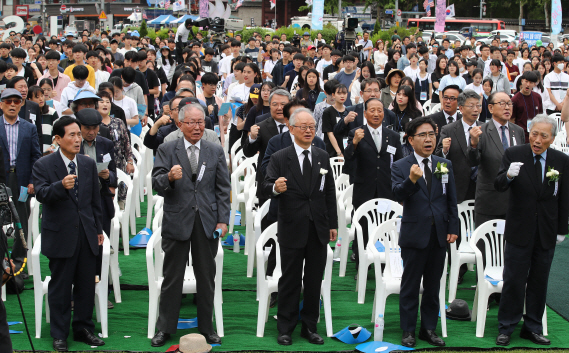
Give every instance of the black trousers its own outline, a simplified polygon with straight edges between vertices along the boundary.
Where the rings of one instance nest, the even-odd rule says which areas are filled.
[[[17,201],[20,195],[20,186],[18,182],[16,172],[9,172],[7,175],[7,186],[12,190],[12,199],[21,222],[23,232],[26,239],[27,239],[28,229],[28,221],[30,210],[29,204],[31,195],[30,194],[26,202]],[[20,268],[24,258],[28,255],[22,243],[20,238],[17,234],[13,243],[12,254],[12,258],[14,261],[16,267],[16,271]]]
[[[423,249],[409,248],[405,247],[400,249],[404,267],[401,284],[400,297],[400,323],[401,329],[405,332],[415,332],[417,322],[417,318],[419,303],[419,296],[422,278],[424,287],[421,305],[421,327],[428,330],[435,330],[436,328],[439,316],[439,293],[441,277],[443,273],[446,251],[446,246],[440,247],[436,233],[436,228],[433,224],[430,231],[429,240],[427,247]]]
[[[196,212],[193,229],[190,239],[184,241],[162,238],[162,248],[165,252],[163,268],[164,278],[161,290],[159,309],[159,317],[157,323],[157,330],[172,334],[176,333],[181,304],[185,267],[189,259],[190,250],[192,255],[192,263],[197,285],[197,293],[196,297],[197,307],[198,326],[199,332],[206,335],[214,333],[212,320],[215,284],[214,280],[216,271],[215,257],[218,251],[219,239],[207,238],[198,212]]]
[[[281,263],[282,275],[278,282],[279,302],[277,316],[277,326],[279,333],[291,335],[297,325],[299,313],[299,303],[302,287],[304,283],[303,308],[300,314],[303,322],[311,331],[315,332],[320,310],[320,296],[322,279],[326,265],[327,247],[319,241],[313,221],[310,222],[308,240],[305,248],[289,248],[280,246]],[[303,274],[303,264],[305,269]]]
[[[549,249],[543,249],[537,229],[527,246],[519,246],[506,242],[504,253],[504,267],[503,278],[504,282],[498,315],[499,327],[499,332],[508,335],[512,334],[517,324],[521,320],[525,302],[526,312],[524,316],[524,328],[534,333],[542,333],[542,319],[545,308],[549,274],[556,247]]]
[[[7,316],[5,307],[3,302],[0,298],[0,353],[13,353],[12,345],[10,336],[9,331],[9,327],[7,321]]]
[[[69,326],[71,319],[71,297],[73,292],[74,308],[72,328],[74,333],[85,328],[93,333],[94,325],[92,319],[95,291],[96,257],[92,251],[81,223],[79,223],[79,235],[75,251],[71,258],[49,258],[49,265],[51,276],[48,289],[48,300],[50,308],[51,330],[51,336],[55,339],[66,340],[69,334]]]

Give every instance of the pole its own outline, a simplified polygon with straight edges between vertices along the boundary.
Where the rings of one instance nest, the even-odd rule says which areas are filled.
[[[338,18],[341,19],[342,19],[342,0],[338,0]]]
[[[276,12],[277,8],[276,4],[276,0],[275,1],[275,8],[274,6],[275,14],[274,20],[275,26],[275,32],[277,29],[277,17]]]
[[[482,19],[483,7],[484,0],[480,0],[480,19]]]
[[[41,11],[42,29],[42,33],[45,35],[47,32],[49,28],[46,22],[45,9],[45,0],[42,0],[41,5]],[[53,35],[53,33],[50,34]],[[57,33],[54,34],[57,35]],[[44,29],[45,27],[45,31]]]
[[[401,20],[400,16],[398,14],[399,7],[398,0],[395,0],[395,14],[396,26],[399,26],[399,23]]]

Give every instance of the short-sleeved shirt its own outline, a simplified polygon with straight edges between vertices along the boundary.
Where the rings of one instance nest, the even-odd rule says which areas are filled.
[[[245,55],[246,54],[250,54],[250,56],[253,62],[256,64],[258,63],[258,59],[257,61],[258,56],[259,48],[254,48],[252,49],[248,47],[244,50]]]
[[[218,64],[213,60],[208,62],[203,59],[201,60],[201,65],[204,71],[204,72],[208,73],[209,72],[217,74],[218,72]]]
[[[349,88],[354,79],[356,75],[356,71],[355,70],[350,74],[346,74],[344,70],[340,72],[333,78],[345,85],[348,89],[348,95],[346,101],[347,102],[349,102],[349,104],[345,103],[347,107],[348,106],[351,105],[351,93],[349,90]]]
[[[289,70],[291,71],[286,72],[284,76],[286,80],[287,75],[288,76],[290,77],[286,85],[286,89],[290,92],[292,87],[293,82],[296,77],[298,73],[298,72],[294,70]]]
[[[364,39],[361,39],[358,44],[360,44],[364,47],[361,49],[370,48],[368,47],[373,47],[372,41],[368,39],[366,42]],[[370,51],[364,51],[362,50],[362,53],[364,61],[372,59],[369,56]]]
[[[150,89],[161,86],[160,85],[160,81],[157,75],[154,71],[148,69],[144,72],[141,72],[144,76],[148,87]],[[154,94],[147,93],[148,110],[148,114],[152,116],[154,111]],[[138,69],[137,71],[140,72]]]
[[[562,72],[558,74],[553,71],[544,77],[544,87],[551,89],[552,94],[556,98],[557,102],[562,102],[566,94],[569,87],[569,77],[566,73]],[[556,110],[555,104],[549,99],[545,104],[545,109]]]
[[[338,112],[334,106],[329,106],[331,107],[326,108],[322,114],[322,132],[324,135],[324,141],[326,145],[327,152],[329,153],[330,157],[336,157],[337,153],[332,145],[327,133],[334,131],[334,126],[343,118],[348,114],[348,110],[344,110],[344,112]],[[342,154],[344,153],[344,148],[343,135],[338,135],[334,134],[334,138],[335,137]]]
[[[136,103],[134,99],[130,98],[131,97],[124,96],[122,100],[116,100],[116,98],[113,102],[119,107],[123,109],[125,116],[126,120],[131,119],[135,116],[138,115],[138,108]]]

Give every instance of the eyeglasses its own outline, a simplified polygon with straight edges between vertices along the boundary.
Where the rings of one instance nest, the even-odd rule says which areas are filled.
[[[375,89],[371,90],[372,89],[368,89],[363,91],[365,93],[380,93],[380,90],[379,89]]]
[[[436,133],[433,131],[432,131],[428,133],[425,132],[417,134],[414,135],[415,139],[416,138],[424,139],[428,137],[430,138],[434,138],[436,137]]]
[[[482,105],[478,104],[479,105],[474,105],[464,106],[465,108],[472,109],[481,109],[482,107]]]
[[[182,121],[182,123],[187,125],[189,127],[193,127],[198,126],[200,127],[205,126],[205,122],[204,121],[200,121],[198,122],[194,121],[188,122]]]
[[[312,125],[308,126],[304,126],[306,125],[300,126],[292,125],[293,127],[298,128],[302,131],[304,132],[304,131],[308,130],[312,131],[316,131],[316,126]]]
[[[443,96],[443,100],[447,101],[451,101],[452,102],[457,101],[457,97],[453,97]]]
[[[490,103],[488,104],[493,104],[493,105],[497,104],[501,107],[503,108],[507,106],[508,107],[513,107],[513,102],[509,101],[511,102],[502,102]]]
[[[16,105],[20,105],[22,101],[23,100],[15,98],[13,99],[4,99],[2,102],[6,103],[8,105],[14,104]]]

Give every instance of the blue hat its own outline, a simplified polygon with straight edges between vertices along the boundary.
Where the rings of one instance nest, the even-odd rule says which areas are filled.
[[[82,99],[86,99],[91,98],[97,101],[99,101],[102,99],[90,91],[86,90],[80,90],[76,95],[73,100],[74,102]]]
[[[13,97],[18,97],[22,99],[21,93],[17,90],[13,88],[8,88],[3,91],[0,97],[2,100],[6,98]]]
[[[304,32],[303,36],[310,36],[310,33],[308,32]]]
[[[140,35],[138,31],[136,30],[135,30],[131,32],[131,36],[140,37]]]
[[[70,32],[68,32],[64,35],[67,36],[74,36],[74,33]]]

